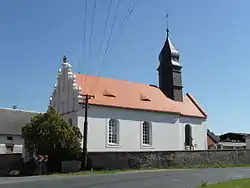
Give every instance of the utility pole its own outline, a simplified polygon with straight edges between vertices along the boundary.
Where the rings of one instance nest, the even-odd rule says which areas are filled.
[[[84,127],[83,140],[83,144],[84,160],[84,170],[88,169],[87,168],[87,155],[88,157],[87,144],[88,128],[88,105],[89,99],[93,99],[95,96],[93,95],[86,94],[82,95],[83,97],[83,103],[81,104],[84,104],[83,108],[85,108],[84,123]]]

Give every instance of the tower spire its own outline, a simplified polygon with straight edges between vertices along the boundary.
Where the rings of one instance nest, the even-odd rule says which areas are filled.
[[[171,42],[169,34],[168,21],[168,15],[166,11],[166,17],[165,15],[166,21],[166,25],[167,37],[164,45],[159,55],[159,58],[160,64],[157,70],[158,70],[159,76],[159,87],[164,94],[169,98],[176,101],[183,101],[183,94],[182,87],[183,89],[182,82],[181,69],[182,67],[179,62],[179,53],[172,43]]]

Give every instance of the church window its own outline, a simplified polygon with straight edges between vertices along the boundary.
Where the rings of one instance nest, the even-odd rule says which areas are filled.
[[[5,144],[6,148],[6,153],[12,153],[14,149],[14,144],[12,143],[7,143]]]
[[[63,79],[62,86],[62,91],[64,92],[65,91],[66,77],[63,71],[62,81]]]
[[[72,121],[71,117],[68,121],[70,125],[71,127],[72,125]]]
[[[64,102],[61,102],[61,111],[60,112],[61,114],[64,113]]]
[[[109,132],[108,136],[109,134],[108,140],[109,144],[119,144],[119,121],[116,119],[110,119],[109,122]]]
[[[142,131],[142,141],[143,145],[151,145],[152,141],[152,127],[150,123],[146,121],[143,122]]]
[[[191,125],[187,124],[186,126],[185,124],[185,145],[188,146],[192,146],[192,130]]]

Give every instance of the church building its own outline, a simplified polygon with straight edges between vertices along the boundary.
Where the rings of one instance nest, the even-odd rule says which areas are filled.
[[[62,65],[58,72],[57,83],[50,98],[50,105],[73,126],[78,126],[83,133],[84,127],[84,110],[81,104],[84,93],[96,96],[89,100],[88,117],[88,135],[87,140],[89,152],[122,151],[158,151],[191,150],[207,150],[207,115],[190,93],[183,94],[182,75],[181,77],[182,67],[179,61],[179,53],[168,38],[167,38],[159,56],[160,63],[158,68],[159,82],[159,86],[154,85],[89,75],[73,73],[72,68],[66,57],[63,58]]]

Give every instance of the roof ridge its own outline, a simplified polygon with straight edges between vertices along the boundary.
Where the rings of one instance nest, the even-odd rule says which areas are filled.
[[[16,109],[10,108],[0,107],[0,110],[3,110],[16,111],[28,112],[35,113],[44,113],[46,112],[41,112],[29,110],[21,109]]]
[[[134,83],[142,85],[146,85],[151,86],[149,85],[153,85],[155,84],[145,83],[139,82],[128,80],[115,78],[109,77],[100,76],[96,75],[83,74],[79,73],[74,73],[73,71],[73,74],[87,76],[99,78],[110,79],[110,80],[123,81],[131,83]]]

